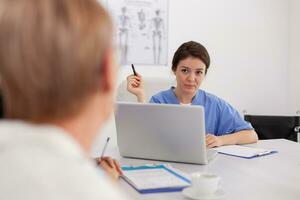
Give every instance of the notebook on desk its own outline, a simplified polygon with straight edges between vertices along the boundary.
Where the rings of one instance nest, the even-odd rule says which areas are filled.
[[[186,106],[163,104],[152,104],[130,103],[118,102],[117,104],[118,108],[115,117],[117,136],[117,140],[121,157],[148,159],[198,164],[207,164],[209,160],[216,156],[217,152],[216,150],[211,150],[207,151],[205,141],[205,129],[204,108],[201,106]]]
[[[168,192],[173,192],[180,191],[186,187],[191,185],[190,179],[183,174],[180,170],[176,169],[176,172],[174,169],[164,165],[157,165],[153,166],[146,166],[126,167],[122,167],[123,173],[122,178],[130,184],[134,189],[143,194],[147,193]]]
[[[229,146],[224,146],[216,148],[217,151],[222,154],[233,156],[250,159],[253,158],[261,156],[269,155],[270,154],[277,153],[277,151],[268,149],[264,149],[260,148],[250,147],[238,145],[227,145]]]

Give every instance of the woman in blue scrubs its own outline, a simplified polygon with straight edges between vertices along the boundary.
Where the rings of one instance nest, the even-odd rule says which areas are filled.
[[[172,63],[172,70],[175,76],[176,76],[177,86],[161,92],[151,97],[150,103],[171,104],[194,105],[200,105],[204,107],[205,111],[206,134],[207,132],[206,141],[207,147],[216,147],[224,145],[239,144],[245,144],[257,142],[258,138],[256,133],[253,128],[248,122],[244,121],[237,111],[228,103],[222,99],[199,88],[209,68],[210,62],[210,57],[205,47],[198,43],[193,41],[190,41],[182,44],[177,50],[174,55]],[[127,87],[128,91],[135,95],[139,102],[146,102],[142,76],[138,74],[136,75],[131,75],[127,77]]]

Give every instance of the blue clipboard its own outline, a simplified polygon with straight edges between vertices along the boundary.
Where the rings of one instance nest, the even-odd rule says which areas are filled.
[[[180,191],[189,186],[171,187],[154,188],[148,189],[139,189],[125,176],[121,177],[138,192],[142,194],[153,193],[172,192],[176,192]],[[123,172],[124,171],[139,170],[159,169],[165,170],[176,177],[177,178],[178,178],[190,185],[191,183],[191,181],[187,178],[177,173],[164,165],[157,165],[153,166],[146,166],[128,167],[122,167]]]

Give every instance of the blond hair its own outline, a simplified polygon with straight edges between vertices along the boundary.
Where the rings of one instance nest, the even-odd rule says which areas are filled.
[[[77,112],[87,98],[98,90],[100,81],[104,54],[111,44],[112,27],[110,18],[107,13],[96,0],[1,0],[0,5],[0,61],[1,87],[4,95],[5,113],[6,118],[10,118],[32,120],[59,119],[67,117]]]

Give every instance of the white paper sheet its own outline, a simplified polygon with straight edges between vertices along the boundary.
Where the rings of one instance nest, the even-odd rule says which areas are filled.
[[[176,187],[189,186],[190,184],[173,174],[166,170],[162,168],[157,168],[159,169],[145,169],[139,170],[125,171],[123,172],[126,179],[132,183],[138,190],[147,189],[165,188],[172,187]]]

